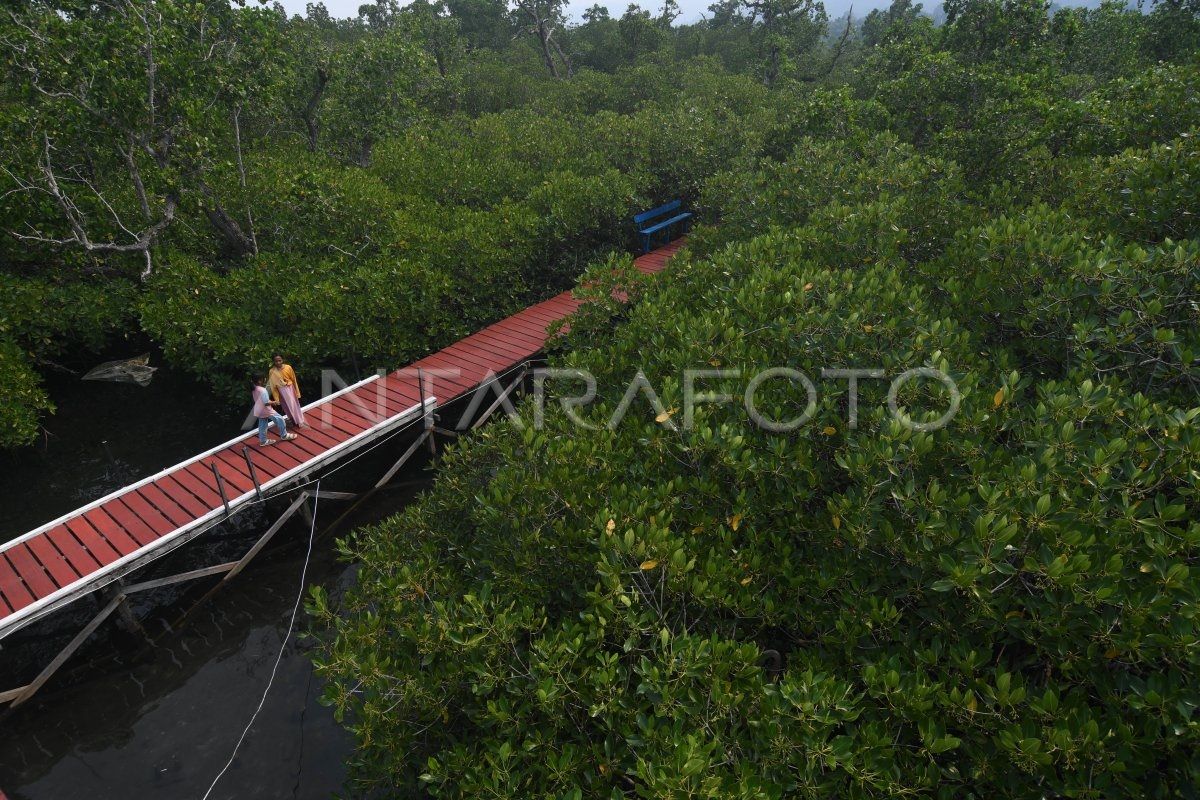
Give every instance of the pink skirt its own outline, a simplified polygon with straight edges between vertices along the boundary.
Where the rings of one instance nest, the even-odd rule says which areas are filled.
[[[304,425],[304,415],[300,404],[295,394],[294,387],[290,386],[280,386],[278,390],[283,409],[292,425],[299,426]]]

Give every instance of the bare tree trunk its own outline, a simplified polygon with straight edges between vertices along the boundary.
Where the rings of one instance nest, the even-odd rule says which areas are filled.
[[[243,157],[240,127],[240,119],[241,105],[236,105],[232,114],[236,152],[236,160],[239,172],[239,182],[246,205],[245,210],[247,221],[248,234],[247,238],[251,247],[250,254],[257,255],[259,251],[254,226],[252,210],[246,190],[247,186],[246,173]]]
[[[356,161],[357,165],[363,168],[369,167],[373,151],[374,138],[370,136],[365,136],[360,139],[359,146],[359,151],[356,157]]]
[[[778,73],[779,54],[780,50],[778,43],[771,43],[767,63],[764,73],[764,85],[771,88],[777,77]]]
[[[316,71],[317,81],[312,93],[300,116],[306,127],[308,148],[310,152],[316,152],[319,138],[319,123],[317,119],[317,112],[329,80],[329,71],[323,67],[318,67]]]
[[[237,221],[224,210],[219,203],[204,210],[205,215],[212,226],[220,236],[227,251],[235,257],[243,257],[256,253],[256,247],[252,239],[246,235]]]
[[[573,65],[569,58],[558,43],[557,40],[552,40],[555,50],[562,61],[566,68],[568,77],[573,77]]]
[[[554,78],[559,78],[561,77],[554,59],[553,54],[550,48],[550,34],[544,20],[538,19],[536,25],[539,38],[543,54],[544,62]]]

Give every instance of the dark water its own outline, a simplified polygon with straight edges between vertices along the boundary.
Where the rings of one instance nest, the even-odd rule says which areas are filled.
[[[131,384],[94,381],[84,382],[73,376],[51,372],[46,386],[59,411],[43,419],[46,432],[34,446],[12,452],[0,451],[0,542],[12,538],[140,478],[155,473],[237,435],[243,420],[237,410],[217,401],[205,388],[186,377],[160,369],[146,388]]]
[[[297,597],[310,529],[298,514],[250,567],[179,626],[179,617],[216,579],[203,579],[190,588],[168,588],[138,596],[137,611],[155,644],[121,629],[111,620],[32,700],[0,718],[0,794],[32,800],[159,798],[202,798],[228,759],[268,684]],[[11,537],[127,483],[231,438],[240,426],[239,413],[217,402],[189,380],[160,371],[149,388],[55,378],[50,388],[61,412],[46,423],[51,435],[38,447],[0,458],[0,540]],[[212,798],[326,798],[342,792],[353,741],[318,701],[322,687],[308,660],[314,640],[304,635],[309,625],[302,607],[267,700]],[[98,606],[89,599],[73,611],[15,634],[0,644],[0,691],[22,684],[87,621]],[[162,575],[238,558],[283,507],[232,520],[151,567]],[[354,569],[334,558],[333,536],[393,513],[411,499],[413,488],[378,494],[315,544],[305,583],[327,586],[335,597],[354,581]],[[360,488],[398,454],[380,452],[322,487],[339,490]],[[333,501],[320,502],[316,531],[324,530],[346,507]],[[399,480],[424,477],[424,466],[417,465]]]

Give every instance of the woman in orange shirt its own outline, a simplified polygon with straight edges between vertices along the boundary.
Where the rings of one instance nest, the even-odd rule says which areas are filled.
[[[273,364],[268,375],[268,387],[273,401],[280,403],[292,425],[298,428],[304,426],[304,415],[300,403],[301,394],[295,373],[292,367],[285,362],[281,354],[277,353],[273,355]]]

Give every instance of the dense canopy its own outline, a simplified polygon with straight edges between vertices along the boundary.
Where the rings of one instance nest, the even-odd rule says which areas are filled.
[[[1033,0],[953,0],[932,14],[905,0],[866,16],[831,20],[819,2],[724,0],[699,24],[674,26],[675,8],[588,11],[582,24],[567,24],[557,0],[368,4],[354,21],[211,1],[30,2],[0,18],[0,383],[0,446],[30,442],[51,405],[37,373],[63,354],[100,351],[117,335],[143,338],[219,391],[282,345],[305,365],[393,367],[577,281],[592,298],[551,357],[551,366],[590,371],[599,388],[583,419],[603,424],[640,370],[662,405],[638,397],[619,426],[579,426],[553,401],[539,430],[533,407],[462,440],[440,461],[435,487],[397,517],[348,537],[341,548],[362,566],[357,585],[337,604],[318,590],[309,602],[326,642],[317,658],[329,702],[357,736],[356,786],[402,797],[1194,797],[1200,780],[1197,666],[1200,443],[1195,360],[1200,353],[1200,9],[1193,0],[1053,10]],[[647,279],[628,269],[632,212],[681,196],[702,221],[668,271]],[[755,373],[786,366],[815,382],[813,417],[797,430],[776,433],[751,424],[741,398]],[[938,381],[912,381],[889,402],[889,381],[911,369],[939,369],[960,393],[950,424],[921,431],[951,400]],[[755,400],[773,419],[796,415],[806,404],[800,385],[774,380]],[[701,403],[684,426],[686,369],[709,369],[705,389],[737,400]],[[849,381],[824,371],[869,368],[887,377],[858,382],[858,425],[849,424]]]

